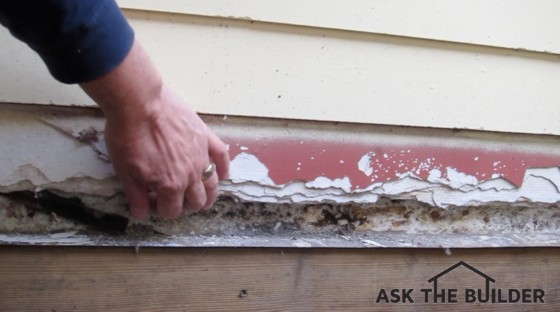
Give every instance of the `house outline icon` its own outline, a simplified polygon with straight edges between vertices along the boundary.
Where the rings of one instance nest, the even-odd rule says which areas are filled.
[[[434,297],[437,293],[437,282],[439,278],[447,274],[460,266],[462,266],[477,274],[485,279],[486,289],[486,298],[488,298],[490,293],[490,282],[495,283],[496,281],[495,279],[477,269],[463,261],[459,261],[459,262],[427,280],[431,284],[433,281],[433,289]]]

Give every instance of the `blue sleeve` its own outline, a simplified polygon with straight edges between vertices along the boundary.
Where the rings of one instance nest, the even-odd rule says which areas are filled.
[[[121,63],[131,49],[134,38],[133,31],[114,0],[0,0],[0,23],[7,27],[14,36],[27,44],[40,55],[54,78],[65,83],[77,83],[90,81],[105,75]]]

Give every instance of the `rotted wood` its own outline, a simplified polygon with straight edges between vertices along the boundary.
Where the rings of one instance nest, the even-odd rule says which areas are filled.
[[[30,212],[39,211],[45,212],[61,216],[73,221],[78,222],[89,227],[90,229],[109,234],[121,234],[125,233],[129,220],[128,218],[115,214],[105,213],[85,206],[79,197],[63,197],[47,190],[43,190],[38,192],[26,191],[18,191],[7,193],[0,193],[0,195],[9,198],[15,202],[23,204]]]

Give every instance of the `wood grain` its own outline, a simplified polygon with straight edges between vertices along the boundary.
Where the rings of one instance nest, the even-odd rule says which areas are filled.
[[[453,250],[449,256],[443,250],[425,249],[248,249],[150,248],[137,251],[130,248],[36,247],[2,246],[0,253],[0,311],[332,311],[472,311],[474,307],[478,311],[557,311],[560,306],[560,253],[558,249],[471,249]],[[433,286],[427,280],[460,261],[464,261],[496,280],[492,288],[540,288],[545,292],[544,303],[490,304],[436,303],[426,304],[419,289]],[[462,266],[440,279],[438,288],[459,288],[484,286],[480,276]],[[386,304],[375,302],[381,288],[414,288],[413,303]]]

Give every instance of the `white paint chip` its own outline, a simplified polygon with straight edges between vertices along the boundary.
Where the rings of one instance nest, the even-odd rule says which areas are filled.
[[[270,178],[268,174],[269,172],[268,168],[262,163],[261,163],[257,157],[251,154],[247,153],[240,153],[231,161],[230,168],[230,179],[234,182],[245,182],[249,181],[256,182],[260,184],[269,185],[274,185],[274,182]]]
[[[375,153],[367,153],[362,156],[358,162],[358,169],[362,172],[367,176],[370,177],[373,173],[373,168],[371,165],[372,159],[375,155]]]
[[[317,177],[315,180],[305,183],[305,186],[309,188],[322,189],[337,188],[345,191],[346,192],[351,192],[352,186],[348,177],[334,179],[332,180],[328,178],[324,177]]]

